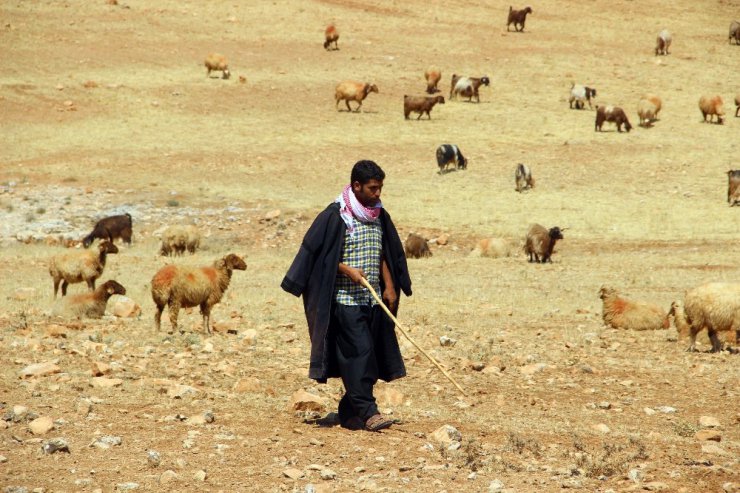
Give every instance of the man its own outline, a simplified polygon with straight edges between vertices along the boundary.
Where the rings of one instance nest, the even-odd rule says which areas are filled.
[[[377,292],[382,292],[383,301],[393,313],[397,312],[400,292],[411,296],[411,285],[404,251],[393,222],[380,201],[385,173],[375,162],[365,160],[355,163],[351,173],[351,181],[333,203],[317,216],[304,238],[298,252],[281,285],[284,290],[296,296],[302,296],[311,342],[309,377],[323,383],[329,378],[341,376],[345,391],[338,408],[339,422],[344,428],[377,431],[392,426],[392,421],[379,413],[373,394],[373,387],[379,378],[388,381],[403,377],[406,373],[392,322],[361,282],[364,277]]]

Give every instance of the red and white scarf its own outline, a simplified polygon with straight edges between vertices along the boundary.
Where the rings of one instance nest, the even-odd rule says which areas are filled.
[[[378,219],[382,208],[382,203],[379,201],[375,206],[368,208],[361,204],[357,199],[352,189],[351,184],[348,184],[335,200],[340,206],[340,215],[345,223],[351,236],[354,232],[353,217],[358,220],[365,223],[374,222]]]

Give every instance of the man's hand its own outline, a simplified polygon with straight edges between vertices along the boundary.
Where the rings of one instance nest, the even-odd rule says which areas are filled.
[[[398,297],[393,287],[384,289],[382,298],[384,302],[390,311],[395,315],[397,314],[398,306]]]
[[[342,263],[340,263],[338,268],[338,272],[343,275],[349,278],[353,282],[358,285],[362,285],[361,279],[366,278],[366,275],[363,269],[354,268]]]

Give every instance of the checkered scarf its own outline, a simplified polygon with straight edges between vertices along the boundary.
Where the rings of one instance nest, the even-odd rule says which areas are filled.
[[[362,205],[357,199],[352,190],[351,184],[348,184],[335,200],[340,206],[340,215],[345,223],[351,236],[354,232],[353,217],[362,222],[375,222],[379,217],[382,207],[382,203],[378,202],[374,207],[368,208]]]

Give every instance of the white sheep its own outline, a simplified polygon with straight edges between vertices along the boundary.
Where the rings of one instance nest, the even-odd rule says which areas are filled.
[[[69,296],[59,300],[52,310],[52,314],[64,317],[71,317],[99,319],[104,315],[109,298],[113,295],[125,295],[126,291],[124,287],[114,280],[109,280],[97,288],[91,293],[87,293]]]
[[[709,122],[711,124],[715,115],[717,118],[717,124],[722,124],[724,120],[723,100],[720,95],[710,96],[705,95],[700,98],[699,103],[699,107],[703,117],[703,121],[707,122],[707,116],[709,116]]]
[[[638,104],[637,111],[639,119],[639,125],[643,127],[647,127],[651,126],[653,121],[656,120],[656,115],[659,110],[654,103],[650,101],[645,99],[641,99]]]
[[[219,302],[230,283],[232,272],[236,270],[246,270],[246,263],[242,258],[232,253],[223,258],[218,260],[211,266],[197,268],[168,265],[160,269],[153,277],[151,283],[152,297],[156,305],[155,324],[156,329],[160,331],[161,321],[161,316],[165,306],[169,306],[169,314],[173,332],[177,329],[177,324],[179,309],[199,306],[203,319],[203,328],[205,332],[211,334],[210,321],[211,307]]]
[[[227,58],[223,55],[215,53],[210,53],[206,58],[204,64],[207,69],[207,76],[210,76],[211,71],[222,71],[222,79],[230,79],[230,71],[229,71]]]
[[[712,345],[712,352],[717,352],[721,350],[722,344],[718,337],[717,332],[735,331],[736,341],[740,342],[740,283],[727,283],[718,282],[704,284],[687,292],[683,304],[679,301],[673,302],[669,314],[674,316],[674,322],[680,335],[690,334],[690,345],[686,351],[696,351],[695,346],[697,334],[706,328]]]
[[[655,304],[629,300],[619,296],[617,290],[607,287],[601,287],[599,294],[603,302],[602,317],[605,325],[617,329],[634,330],[638,331],[668,329],[670,325],[668,315],[664,309]]]
[[[71,252],[57,255],[51,258],[49,266],[49,271],[54,283],[54,298],[56,298],[60,282],[61,286],[62,296],[66,296],[68,285],[85,281],[91,291],[95,290],[95,280],[101,276],[106,264],[107,254],[118,254],[118,248],[112,243],[106,240],[99,243],[98,247],[99,253],[87,250]]]
[[[597,92],[595,88],[592,88],[578,84],[572,83],[569,98],[569,109],[573,109],[575,103],[575,109],[584,109],[586,101],[588,104],[590,109],[593,109],[591,102],[591,99],[596,97]]]
[[[174,225],[167,228],[162,234],[162,241],[160,251],[163,256],[178,255],[182,255],[186,250],[192,254],[199,248],[200,242],[200,234],[195,226],[191,225]]]
[[[668,55],[670,46],[672,42],[672,35],[667,29],[663,29],[658,35],[656,40],[655,55]]]

